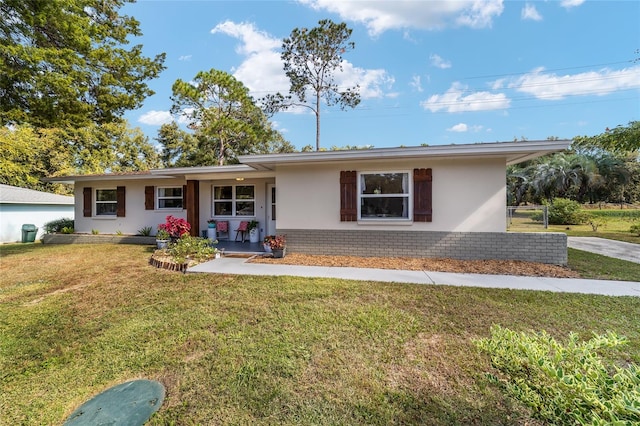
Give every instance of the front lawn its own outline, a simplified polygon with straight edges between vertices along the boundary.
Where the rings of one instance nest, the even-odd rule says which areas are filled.
[[[488,336],[492,323],[518,330],[545,330],[564,341],[571,330],[587,339],[610,330],[629,337],[630,345],[604,355],[612,362],[640,364],[640,299],[542,292],[464,288],[320,279],[183,274],[155,269],[147,264],[152,249],[140,246],[88,245],[48,246],[27,244],[0,246],[0,419],[7,424],[59,424],[80,404],[107,387],[139,377],[160,380],[168,390],[165,402],[150,424],[383,424],[491,424],[495,425],[534,424],[520,408],[487,383],[484,373],[490,369],[489,360],[474,347],[473,339]]]
[[[624,260],[613,258],[576,249],[568,248],[568,267],[572,270],[578,272],[582,278],[587,278],[605,280],[634,281],[640,281],[640,264]]]

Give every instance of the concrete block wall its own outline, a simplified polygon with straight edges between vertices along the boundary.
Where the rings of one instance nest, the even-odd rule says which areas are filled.
[[[44,234],[42,240],[42,244],[129,244],[156,245],[155,237],[149,236],[117,235],[109,234]]]
[[[324,230],[278,229],[277,233],[286,235],[288,251],[311,254],[370,256],[451,258],[465,260],[497,259],[502,260],[518,260],[560,265],[567,265],[567,238],[565,233],[518,233],[496,232],[451,232],[358,230]]]

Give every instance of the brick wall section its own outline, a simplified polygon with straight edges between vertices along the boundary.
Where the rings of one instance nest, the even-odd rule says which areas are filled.
[[[519,260],[560,265],[567,265],[567,236],[562,233],[517,233],[497,232],[493,233],[449,232],[354,230],[318,230],[278,229],[277,233],[287,235],[287,251],[311,254],[370,256],[392,256],[452,258],[466,260],[491,259],[510,260]]]

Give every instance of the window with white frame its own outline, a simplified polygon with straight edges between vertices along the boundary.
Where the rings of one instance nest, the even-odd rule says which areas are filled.
[[[96,189],[96,194],[95,211],[96,216],[115,216],[117,212],[117,189]]]
[[[183,186],[177,187],[157,187],[157,209],[179,209],[183,208]]]
[[[215,216],[255,216],[255,187],[252,185],[228,185],[226,186],[213,186],[213,211]]]
[[[410,207],[411,187],[408,172],[385,172],[381,173],[359,173],[358,204],[359,208],[358,217],[361,220],[376,220],[380,219],[389,220],[406,220],[410,219]]]

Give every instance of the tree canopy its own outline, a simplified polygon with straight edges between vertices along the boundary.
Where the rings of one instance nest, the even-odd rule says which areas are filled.
[[[612,129],[607,128],[604,133],[591,137],[583,136],[575,138],[573,146],[577,148],[590,149],[601,149],[611,151],[617,153],[633,153],[640,154],[640,121],[632,121],[626,126],[619,125]]]
[[[125,111],[139,107],[147,96],[153,94],[145,82],[158,76],[163,69],[164,53],[152,59],[142,55],[142,45],[137,45],[127,48],[130,38],[140,35],[139,24],[134,18],[119,14],[118,9],[131,0],[0,0],[0,105],[0,125],[13,124],[29,124],[37,128],[54,128],[81,127],[96,124],[111,123],[120,119]]]
[[[330,20],[320,20],[317,27],[311,29],[305,28],[295,28],[288,37],[283,40],[281,57],[284,62],[284,70],[290,81],[289,94],[285,96],[280,93],[266,96],[263,100],[265,111],[270,114],[298,106],[307,108],[314,112],[316,120],[316,150],[320,150],[320,128],[321,106],[323,100],[329,106],[338,105],[343,109],[356,107],[360,103],[359,86],[340,88],[335,81],[335,72],[343,69],[343,54],[355,48],[355,42],[348,41],[352,33],[345,23],[336,24]]]
[[[146,136],[138,129],[131,129],[126,122],[122,121],[117,123],[105,124],[98,126],[94,124],[76,129],[37,129],[28,125],[17,126],[10,128],[6,126],[0,127],[0,183],[39,190],[65,193],[70,190],[62,185],[45,183],[42,178],[52,176],[88,174],[111,172],[127,172],[160,167],[158,155]]]
[[[43,190],[66,191],[61,186],[43,183],[40,178],[50,176],[143,170],[159,165],[157,153],[139,129],[131,129],[122,116],[128,110],[138,108],[146,97],[153,94],[146,82],[157,77],[164,68],[164,53],[149,59],[142,54],[142,45],[128,46],[132,38],[141,35],[138,21],[131,17],[119,14],[118,10],[130,0],[0,0],[0,140],[2,147],[0,154],[0,181],[7,184]]]
[[[195,166],[237,163],[237,155],[273,152],[291,152],[294,148],[271,126],[262,110],[256,105],[246,86],[229,74],[220,70],[200,71],[192,81],[177,80],[173,86],[173,99],[172,113],[186,118],[189,122],[188,127],[193,131],[192,135],[178,128],[176,124],[162,126],[157,140],[163,147],[163,157],[166,165]]]

